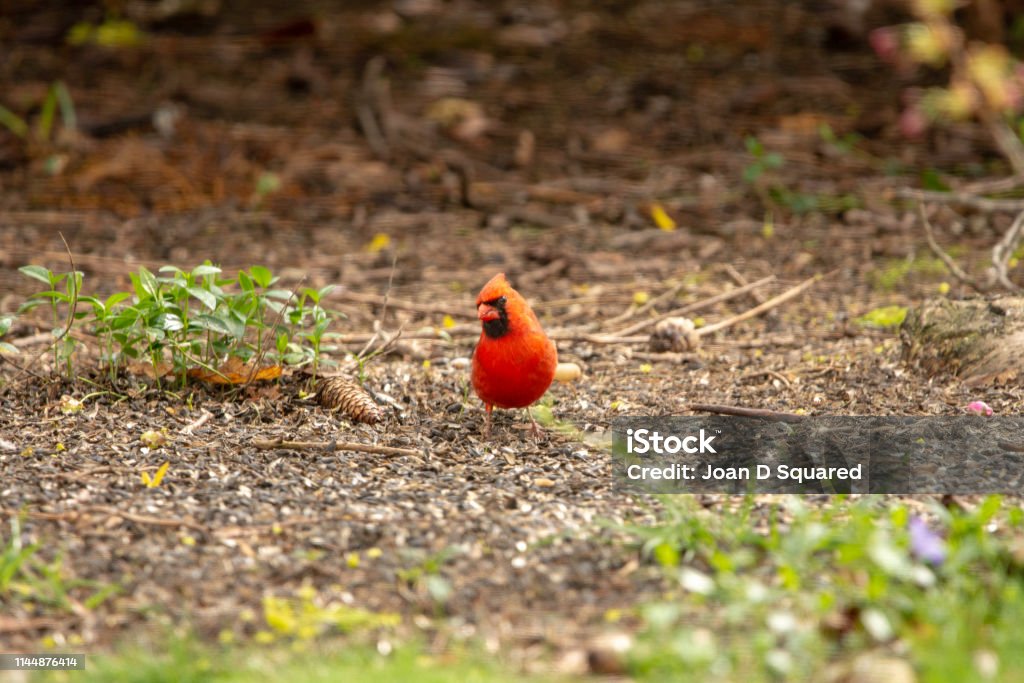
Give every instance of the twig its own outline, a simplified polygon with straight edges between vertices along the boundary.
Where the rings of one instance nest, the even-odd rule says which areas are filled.
[[[452,310],[450,306],[428,304],[401,300],[373,294],[365,294],[347,291],[332,293],[331,298],[357,303],[380,305],[386,302],[391,308],[426,314],[439,314],[470,319],[475,319],[476,315],[460,310]]]
[[[895,197],[906,199],[913,199],[923,202],[930,202],[962,205],[984,211],[1024,211],[1024,199],[995,199],[982,197],[966,192],[944,192],[920,190],[908,188],[902,188],[895,191]]]
[[[388,160],[391,156],[391,149],[387,133],[390,127],[384,107],[385,92],[381,76],[386,63],[384,57],[378,55],[368,61],[364,70],[361,92],[356,103],[356,113],[364,136],[373,152],[381,159]]]
[[[1000,241],[992,249],[992,262],[996,281],[1009,291],[1019,292],[1021,288],[1009,280],[1007,272],[1009,261],[1012,257],[1021,238],[1024,225],[1024,210],[1015,219]]]
[[[743,382],[747,380],[762,377],[766,377],[776,379],[778,380],[787,387],[791,386],[790,380],[781,373],[770,369],[760,369],[745,374],[736,379],[737,383]]]
[[[956,279],[982,294],[985,290],[975,279],[962,270],[952,258],[941,247],[936,241],[933,228],[926,214],[923,203],[918,203],[918,210],[925,232],[928,244],[933,253],[941,260],[950,272]]]
[[[632,318],[645,313],[664,302],[673,300],[676,296],[686,285],[686,281],[681,281],[661,294],[639,307],[631,306],[625,311],[619,315],[605,321],[605,325],[610,326],[616,325],[627,321]]]
[[[268,339],[273,339],[283,317],[285,311],[295,297],[298,290],[306,280],[306,276],[304,274],[292,290],[289,297],[284,303],[278,311],[275,321],[271,328],[270,332],[264,337],[260,346],[259,352],[253,364],[249,374],[244,383],[241,387],[246,387],[251,384],[259,368],[266,353]]]
[[[784,422],[793,423],[805,420],[809,416],[792,413],[775,411],[767,409],[760,409],[714,404],[691,404],[688,409],[695,412],[704,412],[734,416],[771,419]]]
[[[980,181],[968,184],[960,188],[960,192],[967,194],[974,194],[979,195],[1000,192],[1009,192],[1019,187],[1024,184],[1024,177],[1018,176],[1009,176],[1011,177]]]
[[[694,361],[698,361],[700,357],[698,353],[661,352],[657,353],[651,352],[642,352],[638,351],[632,353],[630,357],[639,360],[658,362],[683,363]]]
[[[725,263],[722,268],[730,278],[739,286],[745,286],[749,284],[749,280],[745,277],[729,263]],[[757,303],[763,303],[765,300],[764,296],[757,290],[754,290],[750,292],[753,299],[754,298]]]
[[[697,329],[696,333],[700,336],[704,336],[746,320],[759,315],[795,297],[825,276],[818,274],[808,279],[796,286],[768,300],[757,306],[742,313],[722,321]]]
[[[718,303],[735,298],[775,280],[773,275],[761,279],[747,285],[708,298],[668,312],[647,320],[642,321],[624,329],[613,332],[619,336],[627,336],[652,326],[664,319],[698,311]]]
[[[1015,175],[1019,177],[1024,176],[1024,148],[1019,137],[1006,123],[1001,116],[996,115],[984,108],[982,118],[991,135],[1002,152],[1013,168]]]
[[[201,411],[200,417],[187,425],[180,430],[181,433],[187,435],[192,435],[195,429],[197,429],[202,426],[212,417],[212,413],[204,408]]]
[[[251,445],[262,450],[270,450],[279,448],[297,450],[304,450],[308,449],[317,450],[343,450],[395,456],[420,456],[421,452],[411,449],[371,445],[354,442],[318,441],[290,441],[279,438],[266,439],[262,438],[252,438]]]
[[[61,231],[57,233],[64,244],[69,261],[71,270],[70,274],[72,291],[72,299],[64,330],[54,339],[52,343],[40,350],[29,362],[22,366],[7,360],[19,368],[20,372],[15,376],[14,381],[29,372],[29,368],[69,334],[74,321],[79,295],[79,288],[75,263],[71,250]]]
[[[140,524],[170,527],[183,527],[195,530],[204,533],[208,531],[206,527],[193,521],[181,519],[151,516],[134,513],[107,506],[92,506],[83,511],[89,513],[105,513],[111,516],[119,517]]]
[[[569,330],[556,330],[547,334],[551,339],[557,341],[566,341],[585,342],[604,345],[644,343],[648,341],[649,337],[645,335],[623,336],[615,336],[609,335],[588,333]]]
[[[356,356],[357,359],[361,360],[373,344],[377,339],[386,317],[389,301],[389,297],[393,282],[393,277],[396,269],[397,261],[397,252],[393,257],[392,263],[387,285],[383,297],[382,311],[379,319],[374,321],[374,332],[370,339],[364,346]]]

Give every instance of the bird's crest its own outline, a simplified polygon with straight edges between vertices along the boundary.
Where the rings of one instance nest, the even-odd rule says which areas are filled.
[[[484,286],[476,300],[477,305],[495,300],[503,296],[507,296],[514,291],[506,278],[504,273],[498,273]]]

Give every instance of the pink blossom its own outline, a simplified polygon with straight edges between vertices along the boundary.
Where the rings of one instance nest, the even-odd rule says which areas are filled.
[[[966,408],[967,412],[976,415],[980,415],[988,417],[993,415],[994,411],[989,405],[982,401],[976,400],[967,405]]]

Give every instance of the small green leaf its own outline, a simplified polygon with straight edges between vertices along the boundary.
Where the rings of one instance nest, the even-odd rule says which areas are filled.
[[[162,328],[168,332],[174,332],[182,330],[184,327],[181,317],[173,313],[166,313],[158,319]]]
[[[37,125],[37,134],[40,140],[48,141],[51,133],[53,121],[56,113],[57,103],[57,94],[52,86],[48,91],[42,105]]]
[[[77,126],[77,118],[72,98],[68,89],[62,81],[56,81],[52,87],[54,92],[60,109],[62,122],[65,129],[70,130],[74,130]]]
[[[273,279],[272,272],[267,268],[259,265],[249,268],[249,274],[256,283],[263,289],[269,287]]]
[[[302,290],[303,299],[308,299],[315,304],[319,304],[320,300],[320,293],[316,290],[310,288],[306,288]]]
[[[196,267],[192,270],[192,274],[195,278],[221,274],[222,270],[218,267],[207,262]]]
[[[238,284],[241,289],[246,292],[253,292],[255,288],[253,279],[248,274],[241,270],[238,274]]]
[[[27,265],[19,268],[19,272],[20,272],[28,277],[38,280],[48,285],[52,285],[52,272],[42,266],[34,265]]]
[[[192,319],[193,323],[203,329],[223,334],[231,334],[231,329],[227,323],[220,317],[214,315],[202,314]]]
[[[857,323],[863,326],[867,326],[879,328],[886,328],[897,327],[903,323],[907,313],[907,308],[900,306],[887,306],[874,309],[856,319]]]
[[[131,294],[127,292],[116,292],[108,297],[104,303],[104,308],[108,311],[112,310],[113,307],[122,302],[130,298]]]
[[[199,287],[192,286],[186,288],[189,294],[201,302],[208,309],[212,311],[217,308],[217,298],[209,291]]]
[[[28,124],[19,116],[2,106],[0,106],[0,123],[18,137],[23,138],[28,134]]]
[[[938,172],[934,169],[929,168],[922,171],[920,175],[921,184],[923,189],[931,191],[945,192],[949,192],[950,188],[942,179]]]

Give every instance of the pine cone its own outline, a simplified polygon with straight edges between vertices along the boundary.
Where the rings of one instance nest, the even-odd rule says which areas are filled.
[[[371,424],[378,422],[382,417],[380,409],[367,392],[358,384],[344,377],[330,377],[321,380],[316,396],[319,403],[330,410],[338,410],[355,421]]]

